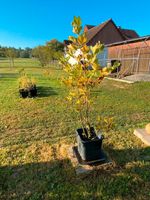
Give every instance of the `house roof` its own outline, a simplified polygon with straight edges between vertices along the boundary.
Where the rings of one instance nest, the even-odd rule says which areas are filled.
[[[114,26],[118,31],[120,35],[123,39],[124,41],[125,38],[121,32],[117,27],[113,21],[114,20],[110,19],[102,23],[97,26],[95,26],[86,32],[88,40],[88,42],[100,32],[108,23],[112,22]]]
[[[94,27],[87,31],[86,36],[87,34],[88,42],[99,32],[99,31],[103,29],[104,26],[105,28],[105,25],[111,20],[107,20],[107,21],[99,25]]]
[[[96,26],[92,25],[85,25],[85,26],[88,30]]]
[[[86,32],[88,40],[88,42],[94,37],[106,26],[107,26],[107,24],[111,22],[112,24],[113,22],[114,27],[115,27],[122,38],[124,40],[136,38],[139,38],[139,36],[136,32],[136,31],[128,29],[122,29],[121,27],[117,27],[113,20],[111,19],[108,20],[102,23],[97,26],[90,25],[86,25],[86,26],[89,30]],[[113,38],[113,35],[112,36]]]
[[[116,43],[120,42],[120,38],[122,38],[122,41],[125,41],[137,38],[140,38],[138,34],[137,35],[136,31],[128,29],[122,29],[121,27],[117,27],[113,20],[111,19],[108,20],[102,23],[97,26],[91,25],[85,25],[86,30],[85,30],[87,37],[87,43],[88,43],[99,33],[110,23],[112,23],[113,24],[115,29],[117,30],[118,34],[118,42]],[[111,37],[113,41],[114,36],[113,32],[112,32],[108,39],[108,43],[107,40],[107,33],[106,35],[106,39],[105,44],[111,43],[110,42],[110,37]],[[72,42],[68,40],[64,40],[64,43],[66,46],[70,44]],[[110,29],[109,31],[111,31]]]
[[[126,40],[125,41],[117,42],[110,44],[104,46],[109,47],[121,45],[131,43],[143,41],[147,41],[150,40],[150,35],[146,36],[130,39]]]
[[[120,27],[118,27],[118,28],[124,36],[126,39],[139,38],[139,36],[136,32],[136,31],[128,29],[123,29]]]

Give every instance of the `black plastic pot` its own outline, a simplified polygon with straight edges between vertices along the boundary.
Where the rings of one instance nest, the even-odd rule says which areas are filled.
[[[87,137],[85,137],[83,133],[83,129],[81,128],[79,129],[77,129],[77,138],[78,152],[80,155],[83,161],[92,161],[101,159],[102,155],[101,156],[102,144],[103,136],[97,137],[94,128],[90,128],[92,129],[92,134],[94,139],[87,139]]]
[[[29,93],[29,97],[36,97],[37,95],[37,89],[35,85],[34,87],[30,88]]]
[[[27,98],[28,96],[28,91],[24,89],[19,89],[20,96],[23,98]]]

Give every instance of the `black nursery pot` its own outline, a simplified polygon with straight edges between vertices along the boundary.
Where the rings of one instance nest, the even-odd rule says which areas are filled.
[[[27,98],[28,96],[28,91],[24,89],[19,89],[20,96],[23,98]]]
[[[36,97],[37,95],[37,90],[36,86],[32,86],[34,87],[30,88],[29,93],[29,97]]]
[[[78,151],[82,159],[82,160],[87,161],[93,161],[101,159],[101,155],[102,145],[103,136],[100,137],[96,136],[95,131],[93,127],[92,130],[92,134],[94,134],[95,136],[95,138],[91,140],[86,138],[83,134],[83,129],[81,128],[79,129],[77,129],[77,139]]]

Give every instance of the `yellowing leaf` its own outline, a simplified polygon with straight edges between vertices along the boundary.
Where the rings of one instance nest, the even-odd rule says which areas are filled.
[[[70,92],[69,95],[73,97],[77,96],[76,95],[75,92]]]
[[[68,96],[67,99],[68,101],[72,101],[72,97]]]
[[[86,38],[85,34],[81,35],[80,35],[77,40],[79,41],[77,42],[81,45],[87,42],[87,38]]]
[[[81,50],[84,54],[85,51],[85,53],[89,53],[90,48],[86,45],[84,45],[81,49]],[[87,57],[87,56],[86,55],[86,57]]]

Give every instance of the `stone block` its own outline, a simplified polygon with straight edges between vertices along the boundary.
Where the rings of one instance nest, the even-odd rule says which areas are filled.
[[[106,168],[106,169],[110,166],[112,166],[112,162],[110,159],[109,160],[107,155],[107,159],[103,162],[102,162],[90,165],[85,163],[86,162],[81,162],[79,158],[78,157],[75,152],[76,146],[71,146],[68,151],[68,154],[72,164],[75,169],[77,175],[85,175],[90,173],[95,170],[97,170],[101,168]]]
[[[150,133],[150,123],[145,126],[145,129],[149,135]]]
[[[135,129],[134,131],[134,135],[135,135],[140,139],[147,145],[150,146],[150,134],[144,129]]]

